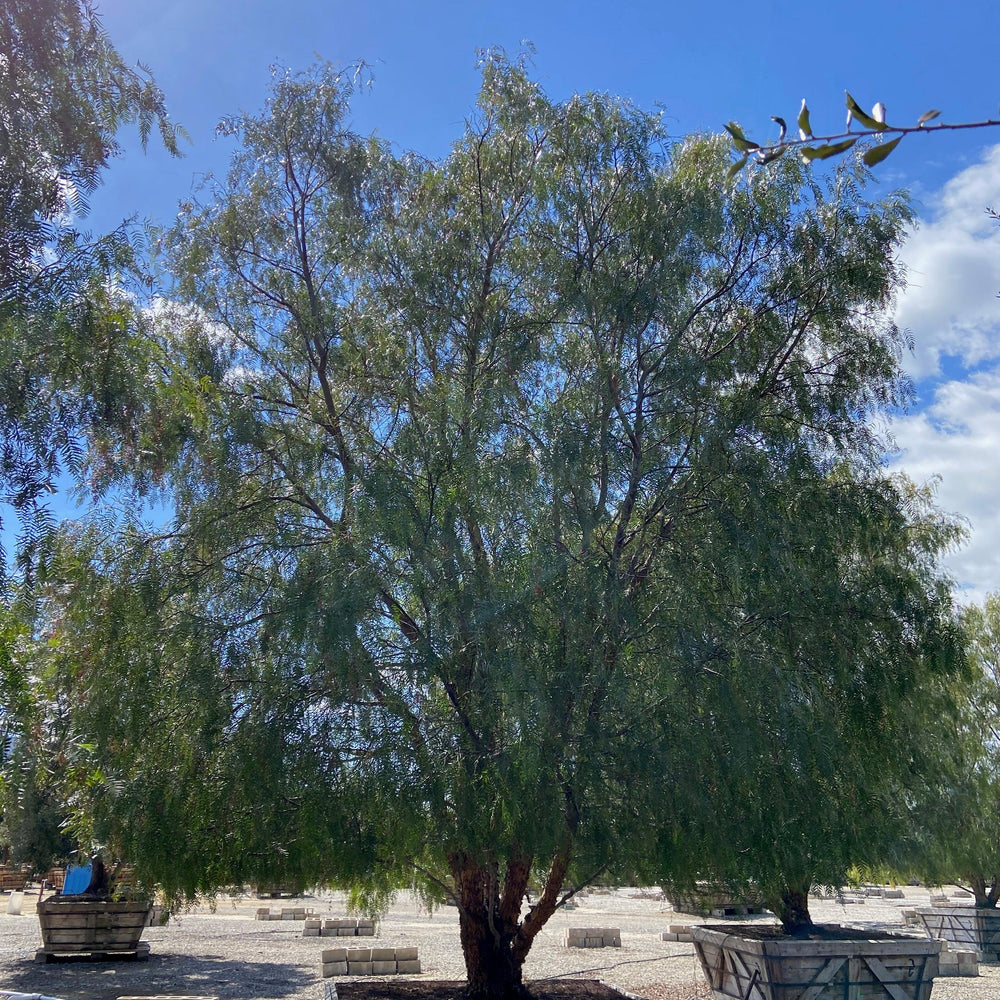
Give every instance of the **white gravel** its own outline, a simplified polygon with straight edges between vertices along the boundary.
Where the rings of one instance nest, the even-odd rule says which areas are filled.
[[[218,898],[214,913],[205,905],[173,919],[167,926],[147,928],[144,937],[152,947],[148,962],[38,964],[33,957],[41,943],[33,896],[25,896],[22,916],[7,915],[0,904],[0,990],[38,993],[66,1000],[112,1000],[129,995],[179,994],[217,996],[222,1000],[324,1000],[324,981],[321,977],[320,952],[352,939],[302,936],[302,922],[254,920],[257,906],[292,906],[294,901]],[[622,889],[584,895],[574,910],[558,912],[539,935],[526,964],[526,979],[568,976],[601,980],[624,991],[654,1000],[705,996],[705,984],[691,944],[661,941],[660,934],[672,924],[700,922],[697,917],[675,912],[651,892]],[[429,914],[408,894],[403,894],[380,924],[376,941],[382,946],[417,946],[424,979],[452,980],[465,978],[459,942],[457,910],[448,906]],[[810,909],[816,922],[850,923],[881,929],[902,930],[902,909],[930,903],[927,889],[910,888],[902,901],[872,897],[850,905],[812,900]],[[981,964],[979,978],[940,978],[934,982],[933,1000],[1000,1000],[1000,965]],[[620,927],[622,948],[569,949],[562,943],[567,927]],[[323,916],[345,916],[344,897],[331,894],[294,900]],[[353,939],[361,948],[373,939]]]

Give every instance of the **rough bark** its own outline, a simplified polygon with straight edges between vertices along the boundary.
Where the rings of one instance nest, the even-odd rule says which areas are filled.
[[[560,891],[568,869],[569,850],[559,853],[552,863],[541,895],[522,920],[521,911],[531,870],[531,859],[515,856],[508,859],[501,883],[498,865],[481,863],[463,854],[452,855],[450,862],[455,885],[460,919],[460,936],[467,973],[467,997],[471,1000],[524,1000],[528,995],[523,983],[523,964],[538,933],[558,907]]]
[[[974,896],[976,908],[994,908],[1000,900],[1000,876],[994,876],[989,883],[984,876],[972,876],[970,880],[970,886]]]
[[[812,919],[808,908],[808,886],[804,887],[787,887],[781,892],[780,902],[777,908],[777,914],[786,933],[792,935],[807,933],[813,925]]]
[[[521,1000],[527,995],[522,980],[523,959],[516,957],[512,946],[517,934],[521,899],[527,884],[528,863],[518,861],[508,865],[501,896],[496,866],[484,866],[465,855],[455,855],[451,861],[460,918],[460,937],[467,972],[467,995],[470,1000]]]

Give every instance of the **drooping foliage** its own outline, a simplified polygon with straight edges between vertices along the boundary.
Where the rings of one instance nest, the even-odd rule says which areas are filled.
[[[0,502],[10,507],[20,523],[22,556],[32,551],[54,525],[43,501],[64,474],[79,474],[84,460],[84,438],[102,428],[126,426],[135,365],[129,337],[134,333],[127,297],[114,293],[138,277],[138,234],[129,224],[96,239],[78,228],[90,195],[120,148],[116,137],[122,127],[135,123],[144,145],[154,126],[167,149],[177,154],[177,132],[167,116],[161,92],[147,71],[130,67],[112,45],[90,0],[1,0],[0,5]],[[5,536],[13,537],[12,525],[5,524]],[[0,569],[7,566],[0,550]]]
[[[997,816],[1000,803],[1000,607],[1000,597],[990,594],[982,604],[963,609],[961,621],[968,651],[970,675],[943,687],[946,708],[927,730],[937,736],[941,748],[934,758],[938,766],[928,770],[931,778],[913,800],[918,830],[911,867],[923,878],[934,883],[955,883],[969,887],[978,907],[996,907],[1000,898],[1000,823]]]
[[[148,416],[123,463],[168,485],[178,514],[169,531],[68,534],[48,571],[48,662],[72,676],[75,722],[101,766],[88,803],[98,832],[155,879],[183,892],[239,881],[348,880],[374,900],[407,881],[458,901],[471,996],[514,996],[534,937],[572,887],[598,875],[683,877],[694,869],[792,887],[846,864],[882,832],[836,816],[885,792],[863,749],[872,724],[885,751],[902,728],[893,705],[955,660],[948,596],[933,567],[949,527],[880,469],[884,448],[871,417],[906,396],[896,360],[904,342],[885,312],[901,280],[892,254],[909,216],[904,199],[862,200],[863,173],[847,165],[824,186],[792,161],[733,185],[721,137],[669,142],[658,118],[603,94],[550,101],[519,64],[489,53],[476,114],[446,160],[431,163],[349,130],[350,78],[322,66],[305,76],[277,75],[266,110],[225,125],[241,143],[227,179],[210,184],[164,242],[164,260],[177,285],[149,314]],[[708,827],[722,808],[753,830],[738,858]],[[790,851],[767,850],[775,817]],[[821,752],[833,737],[847,741],[827,762]]]

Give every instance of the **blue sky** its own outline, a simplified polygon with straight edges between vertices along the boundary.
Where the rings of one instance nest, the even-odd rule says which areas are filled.
[[[232,146],[213,134],[218,120],[241,109],[257,111],[265,98],[271,64],[299,70],[322,58],[344,66],[363,59],[373,67],[375,87],[356,101],[353,126],[429,156],[442,157],[459,134],[476,98],[476,49],[499,44],[514,54],[526,40],[535,45],[534,76],[556,100],[587,90],[614,92],[644,107],[662,106],[671,134],[717,129],[734,118],[758,141],[775,136],[772,113],[794,120],[802,97],[808,98],[814,130],[841,130],[846,88],[866,107],[884,101],[890,123],[912,124],[928,108],[941,108],[943,122],[998,118],[996,64],[1000,6],[984,2],[837,3],[743,2],[536,2],[357,0],[100,0],[104,24],[122,55],[152,67],[173,115],[193,139],[184,159],[172,160],[153,144],[144,156],[131,136],[92,202],[88,226],[102,232],[131,214],[169,225],[178,204],[206,172],[224,172]],[[1000,588],[1000,229],[984,214],[988,204],[1000,208],[1000,128],[907,139],[878,170],[881,190],[905,186],[915,197],[922,224],[901,251],[911,283],[897,307],[897,320],[912,332],[917,348],[905,361],[918,389],[918,405],[892,424],[901,451],[896,463],[921,482],[940,475],[939,502],[970,521],[972,539],[946,563],[968,601]]]

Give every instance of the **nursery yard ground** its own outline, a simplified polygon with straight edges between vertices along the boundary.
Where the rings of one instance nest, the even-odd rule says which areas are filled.
[[[64,1000],[116,1000],[120,997],[165,994],[217,997],[221,1000],[324,1000],[327,984],[336,983],[341,1000],[452,1000],[464,975],[456,909],[447,906],[430,913],[405,892],[381,921],[376,939],[355,939],[356,946],[418,947],[421,975],[387,979],[321,978],[321,952],[352,939],[303,936],[303,921],[257,921],[257,907],[307,907],[319,916],[346,916],[345,897],[333,893],[279,900],[225,896],[172,918],[166,926],[146,928],[144,936],[151,949],[148,962],[63,962],[44,964],[34,961],[41,940],[35,908],[37,896],[25,895],[21,915],[6,914],[5,897],[0,897],[0,990],[35,993]],[[698,917],[676,912],[656,892],[625,888],[583,894],[574,910],[558,912],[540,934],[526,964],[525,977],[543,1000],[606,1000],[611,994],[599,984],[652,1000],[692,1000],[709,995],[691,943],[662,941],[660,935],[672,924],[700,922]],[[903,929],[902,909],[930,904],[926,888],[910,887],[898,901],[847,894],[855,902],[811,901],[811,911],[816,921],[847,923],[880,930]],[[1000,964],[981,964],[978,978],[940,978],[934,982],[933,1000],[997,1000],[1000,996]],[[581,949],[564,947],[568,927],[620,927],[621,948]]]

